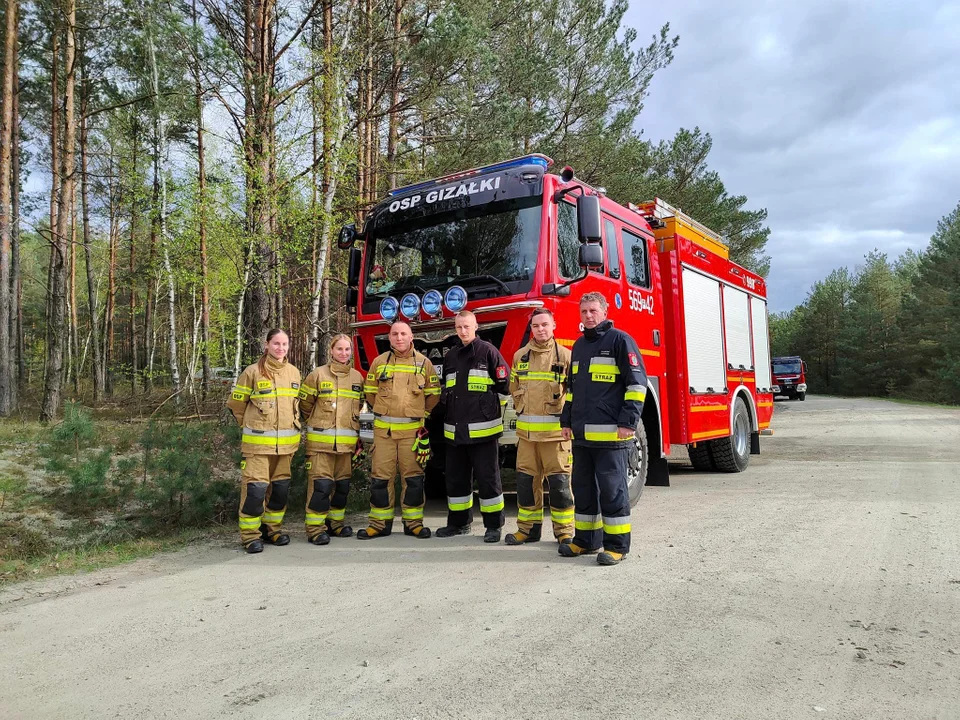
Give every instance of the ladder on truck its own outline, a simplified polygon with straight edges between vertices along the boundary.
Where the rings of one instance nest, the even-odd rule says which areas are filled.
[[[729,260],[729,249],[721,235],[659,198],[639,204],[628,203],[629,209],[647,218],[654,230],[654,235],[661,244],[661,250],[674,250],[675,237],[680,236],[699,245],[724,258]]]

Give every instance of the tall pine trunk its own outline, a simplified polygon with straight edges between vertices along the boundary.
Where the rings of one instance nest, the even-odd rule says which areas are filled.
[[[0,416],[9,416],[15,408],[15,389],[16,379],[14,370],[12,334],[11,330],[16,324],[11,322],[13,294],[11,284],[14,219],[12,205],[12,176],[13,145],[18,142],[13,118],[17,44],[17,22],[18,6],[16,0],[8,0],[5,21],[2,91],[0,97],[2,112],[0,119]]]
[[[89,87],[83,67],[81,68],[80,148],[81,160],[81,196],[82,218],[82,239],[84,251],[88,294],[88,305],[90,328],[90,341],[92,355],[93,403],[98,404],[102,400],[104,375],[98,324],[98,313],[93,263],[92,240],[90,230],[88,186],[88,131],[86,117],[89,95]]]
[[[65,79],[64,92],[64,120],[62,174],[57,215],[57,227],[51,253],[51,283],[48,289],[50,300],[50,321],[47,331],[47,372],[40,418],[45,422],[53,420],[60,411],[62,400],[64,345],[67,327],[66,308],[66,243],[70,217],[70,206],[75,180],[75,156],[76,122],[74,105],[76,4],[74,0],[65,0],[67,21],[64,60]]]

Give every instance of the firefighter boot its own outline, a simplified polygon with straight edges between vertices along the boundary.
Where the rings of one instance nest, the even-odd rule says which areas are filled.
[[[484,535],[483,542],[486,543],[498,543],[501,538],[501,530],[498,528],[487,528]]]
[[[422,539],[426,539],[430,538],[432,534],[430,528],[426,527],[421,524],[413,526],[404,525],[404,535],[413,536]]]
[[[284,533],[280,533],[273,536],[270,535],[266,527],[261,527],[261,537],[262,541],[277,546],[287,546],[290,542],[290,538],[288,534]]]
[[[538,523],[534,523],[528,533],[520,530],[514,533],[510,533],[505,536],[505,545],[516,546],[528,543],[533,543],[541,541],[541,535],[542,525]]]
[[[320,533],[308,539],[309,543],[320,546],[330,544],[330,538],[329,534],[325,531],[321,531]]]
[[[558,547],[558,554],[563,557],[576,557],[598,553],[599,549],[591,549],[583,548],[572,541],[569,543],[561,543]]]
[[[389,520],[384,523],[384,527],[380,529],[370,526],[364,529],[359,530],[356,537],[361,540],[367,539],[371,539],[379,537],[389,536],[392,532],[393,521]]]
[[[619,564],[627,555],[627,553],[622,553],[606,550],[597,555],[597,561],[599,565],[610,566]]]
[[[439,528],[436,532],[436,537],[445,538],[460,535],[470,535],[473,526],[469,524],[462,526],[457,526],[449,525]]]
[[[264,548],[262,540],[254,540],[244,546],[245,552],[249,554],[254,554],[262,552]]]

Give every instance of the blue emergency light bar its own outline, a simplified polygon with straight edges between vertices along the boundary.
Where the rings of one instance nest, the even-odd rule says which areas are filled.
[[[553,160],[545,155],[537,153],[520,157],[492,165],[484,166],[456,173],[439,178],[391,190],[388,194],[391,197],[431,187],[482,173],[498,171],[525,165],[539,165],[545,170],[553,165]]]

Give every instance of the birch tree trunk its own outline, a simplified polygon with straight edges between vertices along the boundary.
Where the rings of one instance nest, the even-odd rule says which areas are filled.
[[[9,0],[6,9],[4,41],[4,60],[2,86],[0,126],[0,416],[9,416],[15,408],[15,379],[11,330],[15,323],[11,323],[12,298],[11,283],[13,242],[12,177],[12,148],[18,141],[14,128],[13,114],[14,104],[13,100],[16,70],[15,56],[17,52],[17,22],[18,6],[16,0]]]

